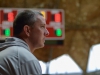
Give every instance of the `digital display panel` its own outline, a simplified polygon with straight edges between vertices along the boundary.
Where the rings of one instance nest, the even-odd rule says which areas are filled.
[[[33,10],[40,11],[44,16],[44,17],[46,20],[47,25],[46,26],[50,34],[46,37],[46,40],[63,40],[65,37],[65,32],[64,17],[64,11],[60,9],[31,9],[29,10]],[[12,8],[0,8],[0,40],[5,39],[7,37],[12,37],[13,35],[13,23],[14,19],[17,14],[18,13],[23,10],[27,10],[24,8],[25,9],[14,8],[16,9]]]

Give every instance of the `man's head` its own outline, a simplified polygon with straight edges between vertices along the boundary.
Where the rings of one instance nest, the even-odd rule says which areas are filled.
[[[46,36],[49,34],[48,30],[46,28],[46,22],[42,14],[39,12],[29,10],[25,10],[21,12],[16,16],[16,17],[13,23],[13,25],[14,31],[13,29],[14,33],[14,36],[19,37],[28,43],[31,48],[33,47],[34,49],[42,47],[44,47],[45,37]]]

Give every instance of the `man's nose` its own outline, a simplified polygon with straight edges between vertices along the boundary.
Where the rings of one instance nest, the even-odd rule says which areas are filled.
[[[49,31],[46,29],[45,30],[45,36],[48,36],[49,35]]]

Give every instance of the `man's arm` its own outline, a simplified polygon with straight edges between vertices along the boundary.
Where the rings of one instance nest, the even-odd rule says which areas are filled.
[[[22,75],[42,75],[42,72],[39,62],[34,60],[35,61],[32,60],[30,61],[28,61],[22,64],[20,68],[21,68]]]

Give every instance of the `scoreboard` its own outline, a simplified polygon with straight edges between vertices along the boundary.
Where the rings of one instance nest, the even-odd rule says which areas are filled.
[[[46,26],[49,32],[49,34],[46,38],[46,40],[64,40],[65,36],[65,32],[64,17],[64,11],[61,9],[29,9],[30,10],[34,10],[39,11],[43,14],[45,19],[46,19],[46,23],[47,25]],[[0,8],[0,40],[2,40],[6,38],[7,37],[12,37],[13,35],[13,23],[14,19],[17,14],[18,13],[23,10],[25,10],[29,8]]]

